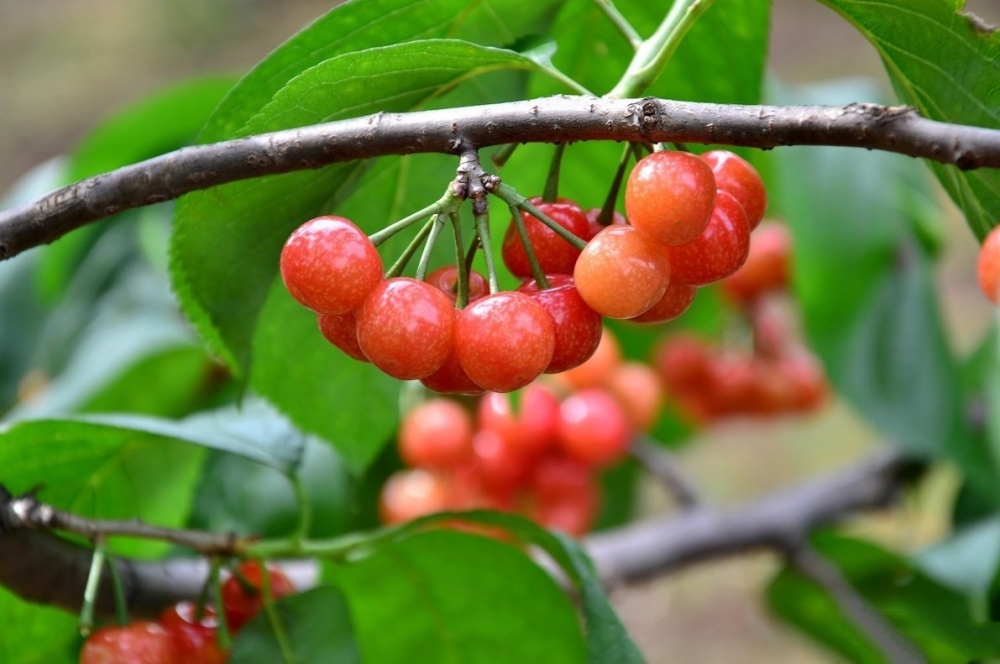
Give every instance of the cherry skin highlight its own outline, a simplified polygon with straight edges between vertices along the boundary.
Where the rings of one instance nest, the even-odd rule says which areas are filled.
[[[320,332],[330,343],[355,360],[369,362],[357,341],[357,311],[352,311],[345,314],[335,315],[318,314],[317,319]]]
[[[671,279],[671,262],[667,248],[649,241],[630,226],[609,226],[590,241],[578,260],[574,274],[577,290],[589,307],[608,318],[632,318],[645,312],[661,298]]]
[[[592,356],[600,342],[602,331],[602,317],[587,305],[577,291],[573,277],[568,275],[546,275],[551,288],[540,290],[535,280],[530,280],[521,285],[517,290],[530,296],[544,308],[554,322],[555,343],[552,359],[545,373],[559,373],[580,365]]]
[[[984,241],[979,253],[977,268],[977,274],[980,287],[985,296],[994,304],[1000,304],[1000,225],[991,230]]]
[[[383,265],[377,250],[365,234],[349,220],[335,216],[323,216],[308,221],[291,234],[282,249],[279,266],[282,278],[290,294],[304,306],[323,314],[342,314],[359,308],[368,295],[383,278]]]
[[[651,240],[664,245],[679,245],[693,240],[705,229],[714,208],[717,187],[714,175],[708,163],[696,155],[674,151],[660,151],[646,156],[636,164],[626,184],[625,193],[626,214],[633,227]]]
[[[527,212],[521,212],[528,236],[544,274],[571,274],[581,251],[555,233],[552,229]],[[586,239],[589,223],[581,208],[573,202],[563,199],[557,202],[545,202],[536,197],[529,200],[533,205],[561,226],[579,238]],[[502,258],[509,271],[515,276],[523,279],[532,278],[532,274],[525,250],[515,224],[512,220],[503,238],[502,251]]]
[[[218,620],[214,607],[205,606],[201,619],[196,618],[196,604],[189,601],[183,601],[162,611],[157,621],[172,637],[177,654],[185,664],[222,664],[227,661],[227,653],[219,649],[216,639]]]
[[[670,247],[669,252],[672,270],[672,278],[681,283],[698,286],[705,285],[722,279],[736,272],[746,262],[750,244],[750,230],[742,207],[730,194],[719,192],[715,209],[712,214],[710,222],[701,235],[686,244]]]
[[[472,451],[473,425],[471,416],[461,405],[451,399],[435,398],[418,405],[406,414],[401,425],[398,442],[400,455],[407,464],[414,467],[435,468],[456,467],[470,459]]]
[[[391,376],[403,380],[419,379],[428,376],[441,367],[451,351],[455,314],[453,302],[438,289],[424,282],[405,277],[384,280],[375,288],[358,312],[357,338],[362,350],[375,366]]]
[[[462,367],[473,381],[485,389],[496,392],[507,392],[524,387],[544,371],[551,361],[555,342],[553,321],[542,306],[526,294],[514,292],[502,292],[486,296],[457,313],[454,340],[457,356]]]
[[[716,180],[718,190],[726,192],[735,197],[744,209],[751,230],[755,229],[760,223],[766,212],[768,200],[766,188],[757,170],[748,162],[731,151],[725,150],[716,150],[702,154],[702,158],[710,165]]]

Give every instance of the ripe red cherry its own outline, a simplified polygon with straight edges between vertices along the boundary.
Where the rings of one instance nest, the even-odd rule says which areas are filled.
[[[474,382],[461,366],[454,346],[442,366],[430,375],[420,380],[422,384],[429,389],[442,394],[469,395],[476,395],[484,393],[484,389]]]
[[[591,529],[598,512],[599,502],[599,489],[592,468],[572,458],[561,455],[549,455],[538,461],[529,477],[529,498],[531,502],[530,513],[531,517],[546,527],[560,529],[577,537]]]
[[[452,506],[453,498],[450,484],[444,475],[421,469],[409,469],[396,472],[389,477],[382,489],[380,503],[380,514],[383,522],[387,524],[403,523],[425,515],[447,510]]]
[[[178,664],[182,661],[178,654],[171,636],[163,627],[152,622],[140,621],[124,626],[108,626],[97,631],[88,638],[80,654],[80,664]]]
[[[622,363],[622,353],[620,345],[612,332],[608,329],[604,329],[595,353],[584,363],[559,375],[558,378],[576,390],[603,386],[611,374]]]
[[[544,371],[551,361],[554,347],[554,324],[544,308],[527,295],[515,292],[499,292],[481,299],[457,313],[454,342],[460,364],[474,382],[488,390],[496,392],[507,392],[524,387]]]
[[[555,396],[545,387],[534,382],[525,388],[520,396],[520,407],[517,413],[513,412],[510,399],[506,394],[488,393],[481,398],[477,410],[478,425],[483,429],[495,431],[515,449],[526,455],[536,456],[553,445],[558,428],[559,403]]]
[[[404,277],[383,280],[372,292],[358,312],[357,339],[362,350],[375,366],[391,376],[403,380],[410,380],[424,378],[440,368],[451,351],[455,314],[453,302],[438,289],[424,282]]]
[[[683,284],[672,279],[662,297],[647,311],[629,320],[634,323],[649,324],[668,322],[679,317],[689,308],[693,301],[697,291],[696,287]]]
[[[444,292],[453,302],[457,299],[458,281],[458,267],[454,265],[448,265],[439,268],[427,274],[424,280]],[[476,270],[470,270],[468,281],[469,292],[468,297],[468,303],[474,302],[488,294],[488,284],[486,278]]]
[[[158,622],[172,637],[177,654],[185,664],[223,664],[227,659],[227,653],[219,649],[216,639],[218,624],[217,616],[213,607],[206,605],[200,619],[196,617],[197,609],[194,602],[184,601],[166,609],[160,614]]]
[[[560,408],[560,424],[558,441],[566,453],[574,458],[592,466],[606,466],[622,458],[627,451],[632,432],[627,416],[617,401],[604,390],[590,389],[580,391],[564,400]]]
[[[748,162],[731,151],[723,150],[715,150],[703,154],[702,158],[709,164],[714,174],[718,190],[726,192],[734,196],[744,209],[751,231],[758,226],[765,214],[768,200],[766,188],[757,170]]]
[[[474,464],[478,475],[488,492],[492,495],[506,496],[525,479],[530,468],[530,458],[497,431],[489,429],[481,429],[475,433],[472,444]]]
[[[752,235],[747,259],[743,266],[721,283],[723,293],[735,303],[746,306],[757,300],[766,292],[785,289],[789,281],[789,268],[791,249],[791,238],[787,228],[783,225],[775,222],[763,222]]]
[[[333,345],[352,358],[364,362],[370,362],[364,354],[357,340],[357,311],[352,311],[345,314],[333,315],[317,314],[318,324],[321,334]]]
[[[588,221],[588,233],[583,239],[589,241],[606,227],[598,222],[602,208],[592,208],[585,213]],[[629,223],[624,216],[614,209],[609,225],[625,225]]]
[[[676,245],[688,242],[699,236],[708,224],[715,202],[717,184],[708,162],[693,154],[673,151],[661,151],[646,156],[637,163],[626,184],[625,205],[627,216],[633,226],[650,239],[665,245]]]
[[[419,405],[406,414],[401,425],[398,443],[401,457],[410,466],[430,468],[440,468],[455,467],[467,461],[472,453],[473,424],[471,415],[457,402],[444,398],[433,398]]]
[[[671,277],[671,260],[667,248],[648,240],[630,226],[608,226],[590,241],[578,259],[574,274],[577,290],[589,307],[608,318],[633,318],[648,310],[663,296]]]
[[[547,275],[550,288],[541,291],[534,279],[530,280],[521,285],[517,290],[530,296],[544,308],[554,322],[555,343],[552,359],[545,373],[559,373],[579,365],[593,355],[600,341],[602,332],[602,317],[587,305],[577,291],[573,277],[568,275]]]
[[[235,634],[260,611],[263,605],[262,577],[263,573],[259,564],[255,562],[244,562],[238,568],[238,572],[253,589],[246,589],[235,575],[229,578],[221,586],[221,601],[230,631]],[[268,566],[271,596],[274,600],[296,593],[296,589],[289,578],[280,570],[275,567]]]
[[[706,390],[711,380],[712,351],[708,342],[702,338],[686,334],[667,337],[655,352],[653,363],[668,390],[676,394],[700,392]]]
[[[324,216],[310,220],[294,231],[285,244],[280,256],[280,272],[287,289],[294,298],[307,307],[323,314],[342,314],[359,308],[368,295],[383,278],[383,265],[377,250],[365,234],[349,220],[335,216]]]
[[[992,229],[984,241],[979,253],[977,269],[978,280],[982,291],[990,301],[996,304],[1000,304],[1000,225]]]
[[[535,217],[526,212],[522,212],[521,216],[524,222],[528,236],[543,272],[547,274],[571,274],[580,251]],[[532,198],[531,203],[554,221],[581,239],[586,239],[589,223],[581,208],[573,202],[562,200],[558,202],[545,202],[538,198]],[[504,237],[502,247],[502,258],[509,271],[515,276],[524,279],[533,277],[524,247],[514,221],[509,226]]]
[[[730,195],[725,192],[719,192],[710,223],[698,237],[685,244],[669,247],[669,253],[672,271],[672,278],[681,283],[698,286],[715,282],[736,272],[747,259],[750,242],[750,231],[742,206]]]

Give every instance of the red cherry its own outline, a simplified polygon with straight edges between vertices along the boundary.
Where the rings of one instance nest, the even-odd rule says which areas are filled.
[[[712,171],[707,162],[693,154],[671,151],[661,151],[646,156],[637,163],[627,182],[625,192],[625,205],[627,216],[633,226],[648,238],[665,245],[677,245],[689,242],[700,235],[708,223],[715,203],[717,185]]]
[[[323,314],[342,314],[359,308],[369,294],[382,279],[383,265],[377,250],[365,234],[349,220],[335,216],[323,216],[308,221],[293,232],[286,242],[281,253],[280,270],[284,283],[293,297],[307,307]]]
[[[588,496],[580,494],[549,502],[539,502],[534,505],[530,513],[531,518],[544,527],[550,529],[562,531],[574,537],[582,537],[591,530],[597,517],[599,504],[597,500]]]
[[[650,309],[636,317],[628,319],[630,322],[644,324],[664,323],[675,319],[682,315],[691,305],[697,292],[696,287],[683,284],[672,279],[663,295]]]
[[[449,265],[438,268],[426,275],[424,280],[442,291],[454,302],[457,298],[458,280],[458,267],[454,265]],[[486,278],[475,270],[469,270],[468,286],[469,290],[468,300],[469,304],[481,298],[488,294],[488,284]]]
[[[529,481],[530,516],[545,527],[558,529],[579,537],[590,530],[597,516],[599,505],[599,489],[592,469],[576,460],[560,455],[552,455],[543,458],[536,465]]]
[[[433,373],[421,380],[422,384],[429,389],[442,394],[467,395],[476,395],[484,393],[484,389],[473,381],[461,366],[454,346],[442,366]]]
[[[543,307],[526,294],[514,292],[499,292],[481,299],[458,312],[454,340],[460,364],[474,382],[486,389],[497,392],[509,392],[528,384],[544,371],[551,361],[554,347],[554,326],[552,320]]]
[[[789,266],[791,250],[791,238],[786,226],[773,222],[763,222],[752,235],[747,260],[741,268],[721,282],[722,292],[735,303],[746,306],[760,299],[762,295],[770,291],[786,289],[789,281]]]
[[[553,444],[558,429],[559,403],[555,396],[544,386],[534,383],[527,386],[520,395],[520,407],[516,415],[513,411],[509,397],[505,394],[487,393],[480,400],[477,412],[478,424],[482,429],[496,432],[515,449],[528,456],[536,456],[548,448]]]
[[[601,208],[593,208],[585,212],[588,222],[588,233],[583,239],[588,241],[592,239],[602,230],[607,226],[599,223]],[[614,209],[609,225],[627,225],[628,221],[624,216]]]
[[[614,334],[608,329],[604,329],[595,353],[584,363],[559,375],[558,378],[577,390],[603,386],[609,377],[622,362],[622,354],[620,346]]]
[[[482,481],[492,495],[506,495],[524,480],[530,467],[529,458],[497,431],[489,429],[482,429],[475,433],[472,444],[474,464]]]
[[[1000,225],[990,231],[983,243],[978,256],[977,274],[980,287],[982,291],[989,300],[995,304],[1000,304]]]
[[[757,227],[763,218],[766,211],[768,199],[766,188],[757,170],[748,162],[734,153],[726,150],[714,150],[701,155],[712,169],[719,191],[724,191],[734,196],[744,209],[751,230]]]
[[[778,360],[778,367],[787,378],[791,386],[791,396],[790,408],[803,412],[814,411],[824,404],[829,396],[829,387],[823,367],[815,357],[807,351],[803,350],[791,354]]]
[[[526,212],[522,212],[521,216],[524,222],[528,236],[543,272],[547,274],[572,274],[580,251],[535,217]],[[532,198],[531,203],[543,213],[577,237],[584,239],[588,231],[588,221],[581,208],[573,202],[562,200],[558,202],[545,202],[538,198]],[[502,247],[502,258],[509,271],[515,276],[524,279],[533,277],[524,247],[514,222],[512,220],[505,234]]]
[[[574,274],[577,290],[586,303],[597,312],[610,318],[633,318],[648,310],[663,296],[671,277],[671,260],[667,248],[647,240],[631,226],[608,226],[590,241],[578,259]]]
[[[261,567],[257,562],[244,562],[236,570],[255,591],[247,590],[235,575],[229,578],[221,585],[221,601],[230,631],[235,634],[261,610],[264,601],[262,588],[263,574]],[[271,598],[275,600],[295,593],[296,589],[289,578],[281,570],[269,565],[268,569],[270,581]]]
[[[567,454],[591,466],[606,466],[622,458],[627,451],[632,433],[627,417],[618,402],[605,391],[596,389],[580,391],[564,400],[560,409],[560,424],[558,441]]]
[[[320,332],[333,345],[352,358],[364,362],[370,362],[364,354],[358,342],[357,335],[357,311],[352,311],[345,314],[333,315],[318,314],[317,319]]]
[[[97,631],[88,638],[80,654],[80,664],[181,664],[181,659],[177,652],[171,635],[160,625],[145,621],[138,621],[125,626],[108,626]]]
[[[197,610],[196,603],[185,601],[163,610],[158,619],[159,624],[170,634],[179,658],[186,664],[221,664],[227,660],[228,654],[218,648],[216,637],[218,622],[216,612],[212,606],[206,606],[200,619],[196,616]]]
[[[712,352],[709,343],[704,339],[688,334],[681,334],[666,338],[656,350],[653,363],[665,385],[672,393],[679,394],[704,391],[711,381]]]
[[[711,283],[735,273],[745,262],[749,253],[750,233],[745,213],[735,198],[724,192],[719,192],[711,220],[700,236],[685,244],[669,247],[669,253],[673,279],[679,282],[697,286]]]
[[[708,404],[715,415],[731,415],[754,412],[750,404],[761,403],[761,373],[756,359],[752,356],[730,353],[714,359],[711,365],[711,387],[707,390]],[[770,399],[765,396],[763,400]]]
[[[404,277],[383,280],[372,292],[358,312],[357,339],[362,350],[375,366],[391,376],[403,380],[419,379],[428,376],[441,367],[451,351],[455,314],[453,303],[438,289],[424,282]]]
[[[659,416],[663,400],[663,389],[657,372],[647,365],[639,362],[624,362],[608,378],[607,391],[618,400],[633,428],[640,431],[648,431],[656,422]]]
[[[382,489],[380,503],[380,513],[383,523],[392,524],[407,522],[419,517],[449,509],[453,503],[453,494],[450,484],[444,475],[421,469],[409,469],[396,472],[389,477]]]
[[[439,468],[455,467],[467,461],[472,453],[473,424],[470,414],[457,402],[444,398],[435,398],[424,402],[407,413],[401,424],[398,443],[401,459],[412,467]]]
[[[546,275],[551,287],[540,291],[535,280],[530,280],[521,285],[517,290],[530,296],[544,308],[554,322],[555,343],[552,359],[545,373],[559,373],[579,365],[593,355],[600,341],[602,330],[602,317],[587,305],[578,293],[572,275]]]

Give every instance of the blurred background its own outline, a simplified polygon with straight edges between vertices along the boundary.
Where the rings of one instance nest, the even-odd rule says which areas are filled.
[[[248,69],[284,39],[335,4],[327,0],[73,0],[0,0],[0,192],[32,167],[71,148],[86,130],[108,113],[163,86],[198,73],[239,73]],[[774,555],[760,554],[696,566],[646,584],[613,589],[612,597],[651,662],[822,662],[830,659],[797,634],[770,618],[760,596],[762,588],[781,563]],[[878,436],[844,404],[835,403],[817,415],[762,424],[742,421],[714,427],[700,435],[709,438],[680,452],[680,461],[714,504],[736,504],[773,489],[845,466],[878,446]],[[770,68],[775,79],[792,84],[861,76],[872,79],[889,94],[889,87],[876,53],[853,28],[819,3],[808,0],[774,0]],[[979,341],[990,313],[976,287],[972,268],[978,244],[942,192],[936,193],[946,220],[947,244],[937,275],[952,343],[963,352]],[[943,468],[892,512],[863,518],[848,527],[905,553],[940,537],[947,527],[948,511],[957,485],[955,475]],[[670,502],[655,485],[643,488],[642,509],[646,514],[671,509]],[[1000,22],[1000,4],[994,0],[969,0],[966,7],[990,22]]]

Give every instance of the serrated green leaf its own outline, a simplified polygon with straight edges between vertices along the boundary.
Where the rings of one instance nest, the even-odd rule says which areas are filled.
[[[275,612],[296,664],[349,664],[362,662],[353,632],[351,616],[341,591],[329,586],[321,586],[308,591],[279,599],[274,605]],[[234,641],[231,653],[227,661],[233,664],[274,664],[287,661],[268,615],[262,611],[241,630]]]
[[[584,642],[572,604],[552,579],[517,548],[486,538],[449,531],[429,531],[379,545],[369,556],[344,563],[327,563],[324,574],[343,591],[351,608],[361,652],[367,662],[495,662],[500,655],[505,661],[530,662],[581,662],[584,658]]]
[[[1000,128],[1000,99],[996,82],[1000,72],[1000,32],[985,28],[963,12],[964,0],[821,0],[851,22],[879,52],[897,95],[902,102],[914,106],[925,116],[940,121],[986,127]],[[955,167],[933,164],[932,169],[957,205],[962,209],[971,228],[981,239],[1000,217],[1000,172],[991,168],[962,172]]]
[[[0,624],[4,624],[4,633],[0,641],[0,661],[15,664],[75,664],[78,660],[78,648],[80,640],[77,630],[77,618],[69,612],[25,602],[5,589],[0,587]]]

